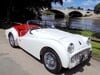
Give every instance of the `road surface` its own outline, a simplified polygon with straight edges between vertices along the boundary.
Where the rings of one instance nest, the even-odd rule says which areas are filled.
[[[28,54],[24,51],[22,49],[18,48],[15,49],[10,46],[7,39],[6,40],[5,34],[3,29],[0,29],[0,75],[54,75],[47,71],[43,65],[44,64],[42,64],[37,60],[33,57]],[[93,59],[91,59],[90,63],[89,63],[86,65],[80,65],[75,68],[71,70],[69,70],[65,69],[61,74],[55,74],[58,75],[100,75],[100,62]]]

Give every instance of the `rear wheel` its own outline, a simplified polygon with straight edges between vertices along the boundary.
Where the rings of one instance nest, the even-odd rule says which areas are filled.
[[[9,36],[9,41],[10,45],[14,48],[16,47],[14,37],[11,33]]]
[[[43,54],[42,57],[43,63],[47,70],[55,74],[59,73],[62,67],[61,64],[60,60],[56,52],[51,49],[48,49],[50,50],[46,50]]]

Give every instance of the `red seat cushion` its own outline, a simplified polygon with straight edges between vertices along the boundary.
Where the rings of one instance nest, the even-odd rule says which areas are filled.
[[[37,25],[33,25],[21,24],[16,24],[14,27],[18,33],[19,36],[23,36],[27,33],[29,29],[34,29],[39,27],[41,27]],[[28,28],[28,26],[29,26],[29,27]]]
[[[27,25],[22,24],[24,25],[18,25],[20,24],[14,26],[14,27],[18,33],[19,36],[24,36],[27,32],[28,30]]]

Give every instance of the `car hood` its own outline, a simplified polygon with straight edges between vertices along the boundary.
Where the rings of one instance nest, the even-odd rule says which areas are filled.
[[[72,43],[75,45],[75,50],[78,50],[82,48],[84,48],[88,45],[86,43],[87,37],[81,36],[83,35],[74,34],[67,32],[57,29],[40,29],[36,30],[36,33],[37,37],[36,38],[48,40],[54,40],[60,43],[67,49],[67,48],[71,42]]]
[[[66,38],[66,39],[70,38],[71,39],[76,39],[74,40],[78,39],[82,40],[80,37],[82,36],[77,35],[67,32],[57,29],[40,29],[36,30],[37,32],[37,34],[38,38],[51,39],[57,40],[61,40]]]

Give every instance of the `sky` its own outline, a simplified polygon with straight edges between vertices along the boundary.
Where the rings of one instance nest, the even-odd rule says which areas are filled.
[[[87,9],[92,9],[93,10],[96,4],[100,3],[100,0],[63,0],[63,5],[61,5],[58,3],[54,4],[56,3],[52,3],[52,7],[57,8],[64,8],[71,7],[72,6],[78,8],[76,7],[80,7],[86,10]]]

